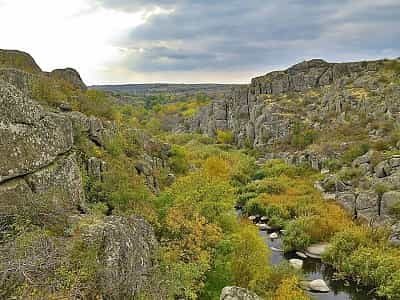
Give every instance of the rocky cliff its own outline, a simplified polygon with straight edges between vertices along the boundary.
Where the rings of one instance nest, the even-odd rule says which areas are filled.
[[[397,133],[400,123],[400,60],[384,60],[348,63],[329,63],[322,60],[310,60],[295,65],[283,71],[275,71],[259,77],[253,78],[247,87],[234,90],[223,98],[202,109],[195,117],[187,120],[181,128],[189,128],[189,131],[203,133],[215,137],[219,131],[227,131],[233,134],[234,143],[241,147],[256,148],[260,153],[260,164],[269,159],[278,158],[292,164],[308,164],[325,174],[325,180],[317,185],[325,194],[326,198],[335,199],[340,203],[355,217],[375,225],[390,225],[393,231],[392,241],[397,241],[399,234],[398,218],[393,213],[393,207],[400,204],[398,157],[399,137]],[[365,146],[376,150],[359,157],[351,154],[356,147]],[[377,192],[381,186],[385,186],[385,192]]]
[[[51,83],[54,90],[60,89],[60,86],[65,85],[74,89],[85,91],[87,88],[80,75],[75,69],[69,68],[52,70],[52,72],[46,72],[42,71],[33,58],[27,53],[21,51],[11,50],[4,50],[0,49],[0,79],[12,84],[22,91],[31,95],[37,93],[37,89],[44,88],[40,86],[43,82]],[[35,99],[39,101],[43,99]]]
[[[12,68],[24,71],[30,73],[38,74],[42,72],[41,68],[38,65],[30,54],[21,51],[15,50],[6,50],[0,49],[0,66],[3,68]]]
[[[0,82],[0,104],[2,108],[0,115],[0,153],[2,160],[0,167],[0,189],[1,217],[6,218],[18,211],[25,201],[34,202],[36,198],[44,197],[50,201],[59,201],[71,209],[84,209],[84,197],[79,170],[75,155],[71,150],[73,143],[73,134],[72,123],[67,117],[45,111],[38,103],[28,98],[13,86],[4,82]]]
[[[369,99],[352,94],[350,88],[358,88],[376,92],[387,87],[385,83],[379,81],[378,72],[383,69],[385,64],[384,60],[376,61],[349,63],[329,63],[322,60],[310,60],[295,65],[284,71],[277,71],[251,79],[251,84],[246,87],[234,90],[229,94],[200,111],[195,118],[186,121],[186,128],[215,137],[217,130],[232,130],[236,143],[240,146],[249,145],[256,148],[261,149],[278,141],[282,141],[289,136],[294,125],[297,121],[311,120],[316,118],[325,119],[331,113],[343,113],[348,107],[359,110],[369,110],[372,114],[376,108],[373,97]],[[399,109],[398,103],[391,101],[391,96],[387,95],[386,106],[378,109],[397,113]],[[390,93],[394,95],[399,93],[398,89]],[[350,89],[346,92],[344,88],[347,84]]]
[[[101,207],[106,206],[101,214],[94,213],[88,196],[89,184],[102,184],[106,177],[108,169],[105,159],[111,156],[106,150],[120,132],[114,122],[93,115],[89,116],[73,108],[71,104],[61,100],[79,101],[86,96],[86,87],[77,71],[71,68],[45,73],[38,67],[31,56],[22,52],[0,50],[0,253],[0,299],[47,299],[55,297],[74,299],[91,299],[102,297],[109,299],[133,299],[143,292],[152,293],[151,279],[155,266],[153,256],[157,247],[157,242],[152,228],[143,218],[135,216],[105,216],[113,212],[104,203],[97,203]],[[145,180],[136,175],[132,159],[132,171],[138,178],[132,176],[130,180],[147,181],[154,190],[157,184],[152,167],[146,174]],[[138,153],[145,151],[138,148]]]

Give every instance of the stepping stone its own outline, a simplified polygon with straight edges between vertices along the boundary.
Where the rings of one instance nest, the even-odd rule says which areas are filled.
[[[329,246],[329,244],[327,243],[322,243],[318,244],[315,244],[310,246],[306,249],[305,254],[309,257],[317,259],[321,259],[321,257],[325,251],[326,251]]]
[[[314,280],[309,283],[309,286],[312,291],[322,292],[326,292],[325,293],[330,291],[329,287],[327,285],[324,280],[320,279],[316,279],[318,280]]]
[[[289,264],[294,268],[298,270],[302,269],[303,265],[303,260],[297,259],[289,259]]]
[[[313,292],[326,293],[330,291],[329,287],[327,285],[324,280],[320,279],[316,279],[318,280],[306,281],[300,281],[300,283],[299,284],[302,289]]]
[[[298,251],[297,250],[296,255],[304,259],[308,258],[307,257],[307,255],[302,252]]]
[[[278,234],[275,232],[272,233],[268,236],[272,239],[277,239],[278,238]]]
[[[259,227],[260,230],[265,231],[270,230],[270,228],[267,224],[257,223],[256,226]]]

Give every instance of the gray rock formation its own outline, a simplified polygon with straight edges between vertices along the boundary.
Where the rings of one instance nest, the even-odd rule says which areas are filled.
[[[3,108],[0,112],[0,153],[3,159],[0,165],[0,182],[22,175],[27,174],[50,164],[58,156],[67,152],[71,149],[73,143],[72,128],[71,122],[66,118],[60,115],[45,112],[40,105],[25,96],[10,84],[0,83],[0,106]]]
[[[0,163],[0,204],[1,208],[0,217],[1,221],[18,213],[21,207],[28,207],[38,201],[45,200],[55,205],[71,211],[78,208],[84,209],[84,196],[79,168],[74,154],[71,150],[73,143],[73,134],[71,121],[66,116],[47,112],[36,102],[27,98],[24,94],[8,83],[0,82],[0,104],[2,108],[0,112],[0,155],[2,159]]]
[[[102,181],[104,178],[104,173],[106,170],[107,169],[106,164],[104,161],[95,157],[92,157],[88,159],[87,165],[87,169],[88,175],[97,180]]]
[[[41,73],[42,71],[35,61],[31,55],[25,52],[20,51],[16,50],[6,50],[0,49],[0,68],[15,68],[26,71],[32,73]]]
[[[149,278],[153,271],[153,255],[157,245],[156,238],[150,225],[145,222],[142,218],[136,216],[132,216],[128,218],[114,216],[110,216],[105,219],[103,223],[93,225],[86,234],[86,241],[90,244],[94,244],[101,252],[99,255],[101,265],[98,284],[102,295],[107,299],[136,299],[140,291],[148,288]]]
[[[261,300],[261,298],[254,293],[246,289],[234,286],[226,286],[228,287],[224,287],[222,291],[220,296],[220,300]]]
[[[75,131],[81,134],[85,134],[89,139],[95,143],[100,146],[105,146],[108,140],[112,139],[115,135],[116,131],[116,126],[115,122],[105,121],[102,120],[93,116],[89,117],[82,113],[75,111],[62,113],[67,117],[71,119],[73,126]]]
[[[79,90],[85,91],[87,90],[87,86],[86,86],[81,78],[80,74],[74,69],[72,68],[66,68],[64,69],[58,69],[54,70],[49,74],[54,78],[60,79],[64,80],[69,83],[76,88],[81,89]]]
[[[234,89],[222,99],[216,100],[208,106],[201,109],[193,119],[187,120],[185,125],[178,128],[189,128],[190,131],[204,133],[215,137],[217,130],[229,130],[233,132],[237,146],[248,146],[260,149],[277,141],[284,141],[290,134],[294,124],[300,116],[296,110],[293,115],[278,101],[270,101],[270,95],[276,96],[282,93],[296,92],[301,93],[313,88],[327,89],[324,97],[318,100],[320,104],[318,108],[310,104],[308,113],[312,116],[313,114],[319,116],[332,111],[342,113],[344,108],[348,106],[363,110],[363,102],[356,101],[349,95],[343,95],[341,87],[345,78],[357,79],[367,72],[374,72],[383,65],[383,61],[378,61],[335,64],[316,59],[297,64],[284,71],[271,72],[263,76],[253,78],[249,86]],[[367,80],[363,82],[359,80],[359,84],[366,85],[371,83]]]

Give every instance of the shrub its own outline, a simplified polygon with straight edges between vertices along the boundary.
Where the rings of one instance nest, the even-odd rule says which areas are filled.
[[[266,207],[256,201],[254,200],[256,199],[251,199],[253,200],[248,201],[244,209],[245,212],[250,215],[266,215]]]
[[[293,277],[286,278],[283,280],[276,291],[275,295],[274,295],[273,299],[278,300],[308,300],[310,299],[304,291],[300,289],[298,280],[296,276],[291,276]]]
[[[290,143],[292,147],[302,150],[306,148],[307,146],[312,144],[316,138],[316,132],[312,129],[307,128],[303,125],[297,124],[294,127],[292,134],[290,138]]]
[[[217,245],[216,250],[215,257],[212,269],[208,273],[205,282],[204,287],[201,292],[200,299],[211,300],[218,299],[221,293],[221,290],[226,286],[234,285],[234,281],[232,267],[233,263],[232,258],[232,254],[234,247],[232,240],[228,239],[227,240],[223,240]]]
[[[252,226],[241,224],[243,225],[234,240],[234,247],[232,255],[232,259],[233,263],[232,268],[236,285],[264,294],[266,290],[262,290],[266,281],[268,281],[270,271],[269,266],[268,259],[270,252],[264,241],[259,235],[257,229]]]
[[[311,243],[311,236],[307,233],[308,227],[307,220],[303,218],[289,222],[287,229],[287,234],[283,238],[283,248],[286,252],[298,250],[302,250],[308,247]]]
[[[337,159],[328,159],[323,162],[324,169],[325,168],[326,168],[331,171],[335,171],[339,170],[342,166],[341,162]]]
[[[358,179],[362,176],[362,172],[360,169],[356,168],[343,168],[338,174],[339,179],[346,181],[353,181]]]
[[[94,90],[88,90],[84,96],[80,100],[80,111],[88,115],[92,115],[110,120],[115,119],[117,113],[116,109],[109,99],[106,93],[102,91]]]
[[[232,132],[228,130],[219,130],[218,128],[217,133],[217,142],[221,144],[233,144],[234,140],[234,136]]]
[[[284,174],[286,175],[290,174],[293,175],[293,168],[281,160],[268,160],[264,165],[261,172],[257,173],[258,175],[256,176],[260,177],[265,178],[277,177]]]
[[[331,241],[331,245],[323,256],[323,260],[331,264],[340,272],[345,276],[352,279],[362,286],[375,287],[378,295],[390,299],[396,299],[400,296],[399,291],[399,286],[400,250],[386,246],[387,235],[383,230],[379,230],[358,226],[349,226],[342,231],[337,233]]]
[[[238,201],[236,202],[240,205],[244,206],[250,200],[257,197],[258,195],[257,193],[253,192],[246,192],[248,193],[240,194],[238,197]]]
[[[369,148],[369,145],[367,144],[359,144],[355,145],[352,145],[349,149],[344,152],[342,156],[341,161],[346,164],[349,164],[356,158],[363,155],[368,152]]]
[[[188,172],[189,168],[189,164],[187,160],[185,151],[182,147],[176,146],[174,145],[171,150],[170,166],[172,170],[175,174],[185,174]]]

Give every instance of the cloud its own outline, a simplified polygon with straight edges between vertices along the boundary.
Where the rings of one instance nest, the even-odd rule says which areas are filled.
[[[30,52],[45,70],[71,65],[80,70],[87,83],[168,81],[181,82],[209,81],[230,82],[246,82],[252,76],[287,67],[304,59],[321,58],[331,61],[357,60],[399,56],[400,50],[400,0],[392,0],[229,0],[85,0],[51,1],[0,0],[0,26],[3,30],[1,47],[19,49]]]
[[[173,8],[170,14],[161,14],[150,17],[147,22],[135,28],[123,39],[118,41],[118,47],[126,50],[122,63],[133,72],[194,71],[228,71],[251,70],[256,73],[267,71],[271,68],[293,64],[300,60],[318,57],[338,61],[346,59],[355,60],[379,57],[385,53],[393,53],[400,50],[400,2],[396,0],[373,1],[369,0],[340,0],[336,1],[324,0],[317,1],[295,0],[268,1],[264,0],[222,0],[216,1],[184,0],[180,1],[166,0],[133,1],[125,0],[114,1],[108,0],[101,0],[103,6],[115,9],[129,9],[134,10],[140,7],[158,7]]]
[[[143,0],[96,0],[96,4],[103,7],[108,8],[119,10],[128,11],[139,11],[145,9],[153,9],[156,7],[166,8],[170,8],[176,6],[176,4],[180,2],[179,0],[149,0],[151,1]]]

